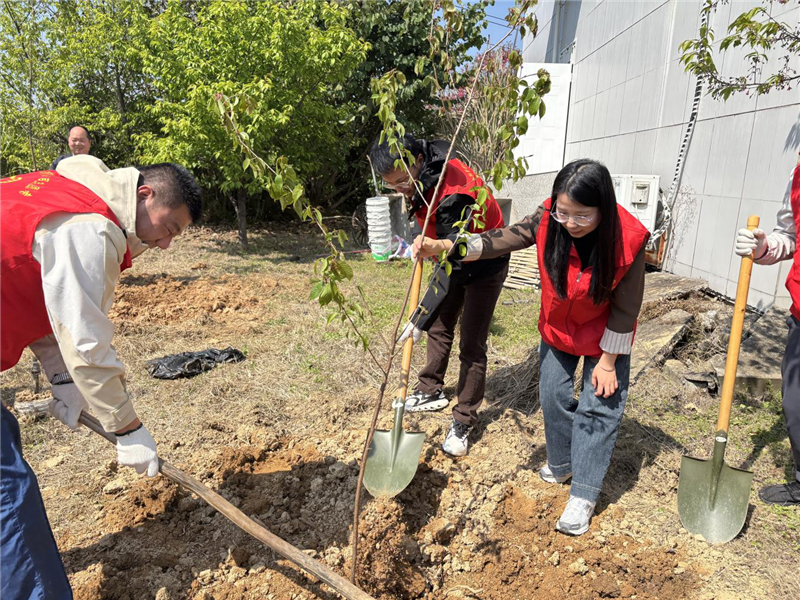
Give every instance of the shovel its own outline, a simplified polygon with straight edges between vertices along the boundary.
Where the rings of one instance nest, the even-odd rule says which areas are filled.
[[[409,336],[404,345],[401,368],[401,378],[400,397],[393,402],[392,406],[395,410],[394,422],[392,430],[376,430],[373,435],[365,467],[363,484],[373,497],[392,497],[401,492],[412,480],[417,470],[426,433],[404,431],[402,424],[404,416],[412,351],[414,343],[413,336]],[[410,318],[418,305],[422,273],[422,261],[418,260],[415,267],[410,296]]]
[[[752,472],[731,467],[724,462],[724,455],[728,437],[729,421],[735,383],[737,366],[753,260],[751,256],[744,256],[741,262],[726,361],[713,453],[709,461],[682,456],[678,493],[678,512],[684,528],[694,534],[700,534],[709,542],[713,544],[728,542],[738,535],[744,524],[748,509],[750,490],[753,477]],[[750,216],[746,225],[751,231],[759,226],[759,216]]]

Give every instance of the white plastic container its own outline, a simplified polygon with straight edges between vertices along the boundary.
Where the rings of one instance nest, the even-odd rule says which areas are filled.
[[[366,199],[367,214],[368,238],[373,257],[377,261],[382,262],[388,260],[392,252],[391,244],[392,240],[392,235],[390,209],[390,202],[388,197],[384,196],[379,196]]]

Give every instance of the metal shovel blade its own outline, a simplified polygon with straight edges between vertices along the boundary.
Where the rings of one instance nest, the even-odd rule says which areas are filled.
[[[722,431],[716,434],[713,455],[709,461],[682,456],[678,493],[678,512],[684,528],[692,534],[701,534],[710,543],[715,544],[728,542],[738,535],[744,525],[747,514],[753,473],[728,466],[724,461],[724,455],[727,438]]]
[[[391,497],[396,495],[408,486],[417,470],[426,433],[418,432],[405,432],[402,428],[402,422],[404,407],[401,402],[396,408],[393,430],[375,430],[370,446],[364,473],[364,485],[373,497]]]

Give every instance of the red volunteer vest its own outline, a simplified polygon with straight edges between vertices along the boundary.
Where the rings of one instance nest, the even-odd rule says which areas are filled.
[[[793,258],[793,263],[786,281],[786,286],[792,299],[791,313],[795,318],[800,320],[800,244],[796,244],[796,247]],[[790,194],[791,205],[796,235],[800,230],[800,163],[794,170]]]
[[[441,184],[438,196],[431,206],[431,215],[425,235],[430,238],[436,239],[436,211],[441,200],[455,194],[465,194],[477,200],[478,191],[471,191],[475,187],[484,185],[483,181],[467,166],[458,159],[451,159],[444,170],[444,180]],[[474,222],[470,220],[469,233],[480,233],[487,230],[504,227],[504,222],[500,208],[495,199],[490,193],[483,206],[482,219],[485,227],[479,229]],[[427,212],[426,206],[422,206],[415,214],[420,227],[423,227]],[[430,204],[435,188],[428,190],[426,199]]]
[[[111,220],[115,225],[120,226],[118,219],[102,199],[85,187],[52,171],[39,171],[0,180],[0,278],[2,282],[0,289],[0,370],[5,370],[16,365],[25,347],[52,332],[45,306],[40,265],[33,257],[31,249],[36,228],[42,220],[51,214],[59,212],[76,213],[97,213]],[[130,250],[126,250],[121,266],[123,270],[131,266]]]
[[[575,247],[571,248],[568,263],[568,280],[567,298],[561,299],[556,292],[545,267],[544,254],[551,203],[550,198],[544,203],[545,211],[536,234],[537,255],[541,282],[541,305],[538,327],[542,340],[556,349],[577,356],[599,357],[602,353],[600,342],[608,322],[610,302],[596,305],[589,294],[592,266],[581,272],[581,262]],[[618,205],[622,237],[616,253],[615,287],[629,269],[635,258],[650,236],[646,228],[624,208]]]

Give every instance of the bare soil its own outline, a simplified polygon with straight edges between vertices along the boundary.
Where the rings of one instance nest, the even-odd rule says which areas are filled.
[[[569,495],[569,486],[545,484],[536,473],[545,460],[543,427],[535,392],[536,303],[521,305],[499,306],[490,342],[488,394],[466,458],[450,459],[440,449],[450,412],[407,416],[406,427],[428,434],[417,476],[397,498],[375,501],[365,491],[360,528],[358,584],[377,598],[530,598],[743,599],[790,598],[796,596],[800,521],[796,509],[770,511],[754,497],[745,532],[731,544],[713,547],[682,529],[674,506],[681,454],[706,455],[716,400],[657,370],[632,391],[612,463],[590,532],[573,539],[553,529]],[[128,384],[140,415],[154,435],[164,459],[195,476],[278,535],[345,576],[350,576],[352,510],[361,451],[378,382],[378,371],[340,328],[325,325],[325,313],[306,300],[319,243],[305,230],[285,232],[282,226],[252,234],[253,250],[240,254],[229,232],[195,230],[168,253],[146,253],[122,279],[113,311],[119,353],[128,367]],[[206,504],[161,477],[149,480],[117,466],[109,443],[87,430],[74,433],[48,419],[23,422],[24,450],[39,478],[49,516],[77,599],[172,599],[223,600],[336,598],[330,589],[242,532]],[[244,350],[248,359],[187,380],[158,381],[147,378],[144,361],[168,353],[229,344]],[[790,458],[778,415],[752,408],[774,437],[764,439],[755,455],[750,437],[730,450],[729,463],[755,469],[757,484],[782,480]],[[356,275],[377,307],[374,328],[386,334],[406,286],[407,265],[377,265],[362,257],[354,260]],[[28,353],[18,367],[2,375],[3,402],[31,399]],[[711,335],[698,329],[673,355],[692,369],[707,358],[699,343]],[[697,314],[726,307],[715,299],[696,297],[671,303]],[[454,385],[459,365],[454,358],[447,384]],[[380,424],[388,429],[392,419],[386,407]],[[424,351],[415,353],[415,369],[424,362]]]

